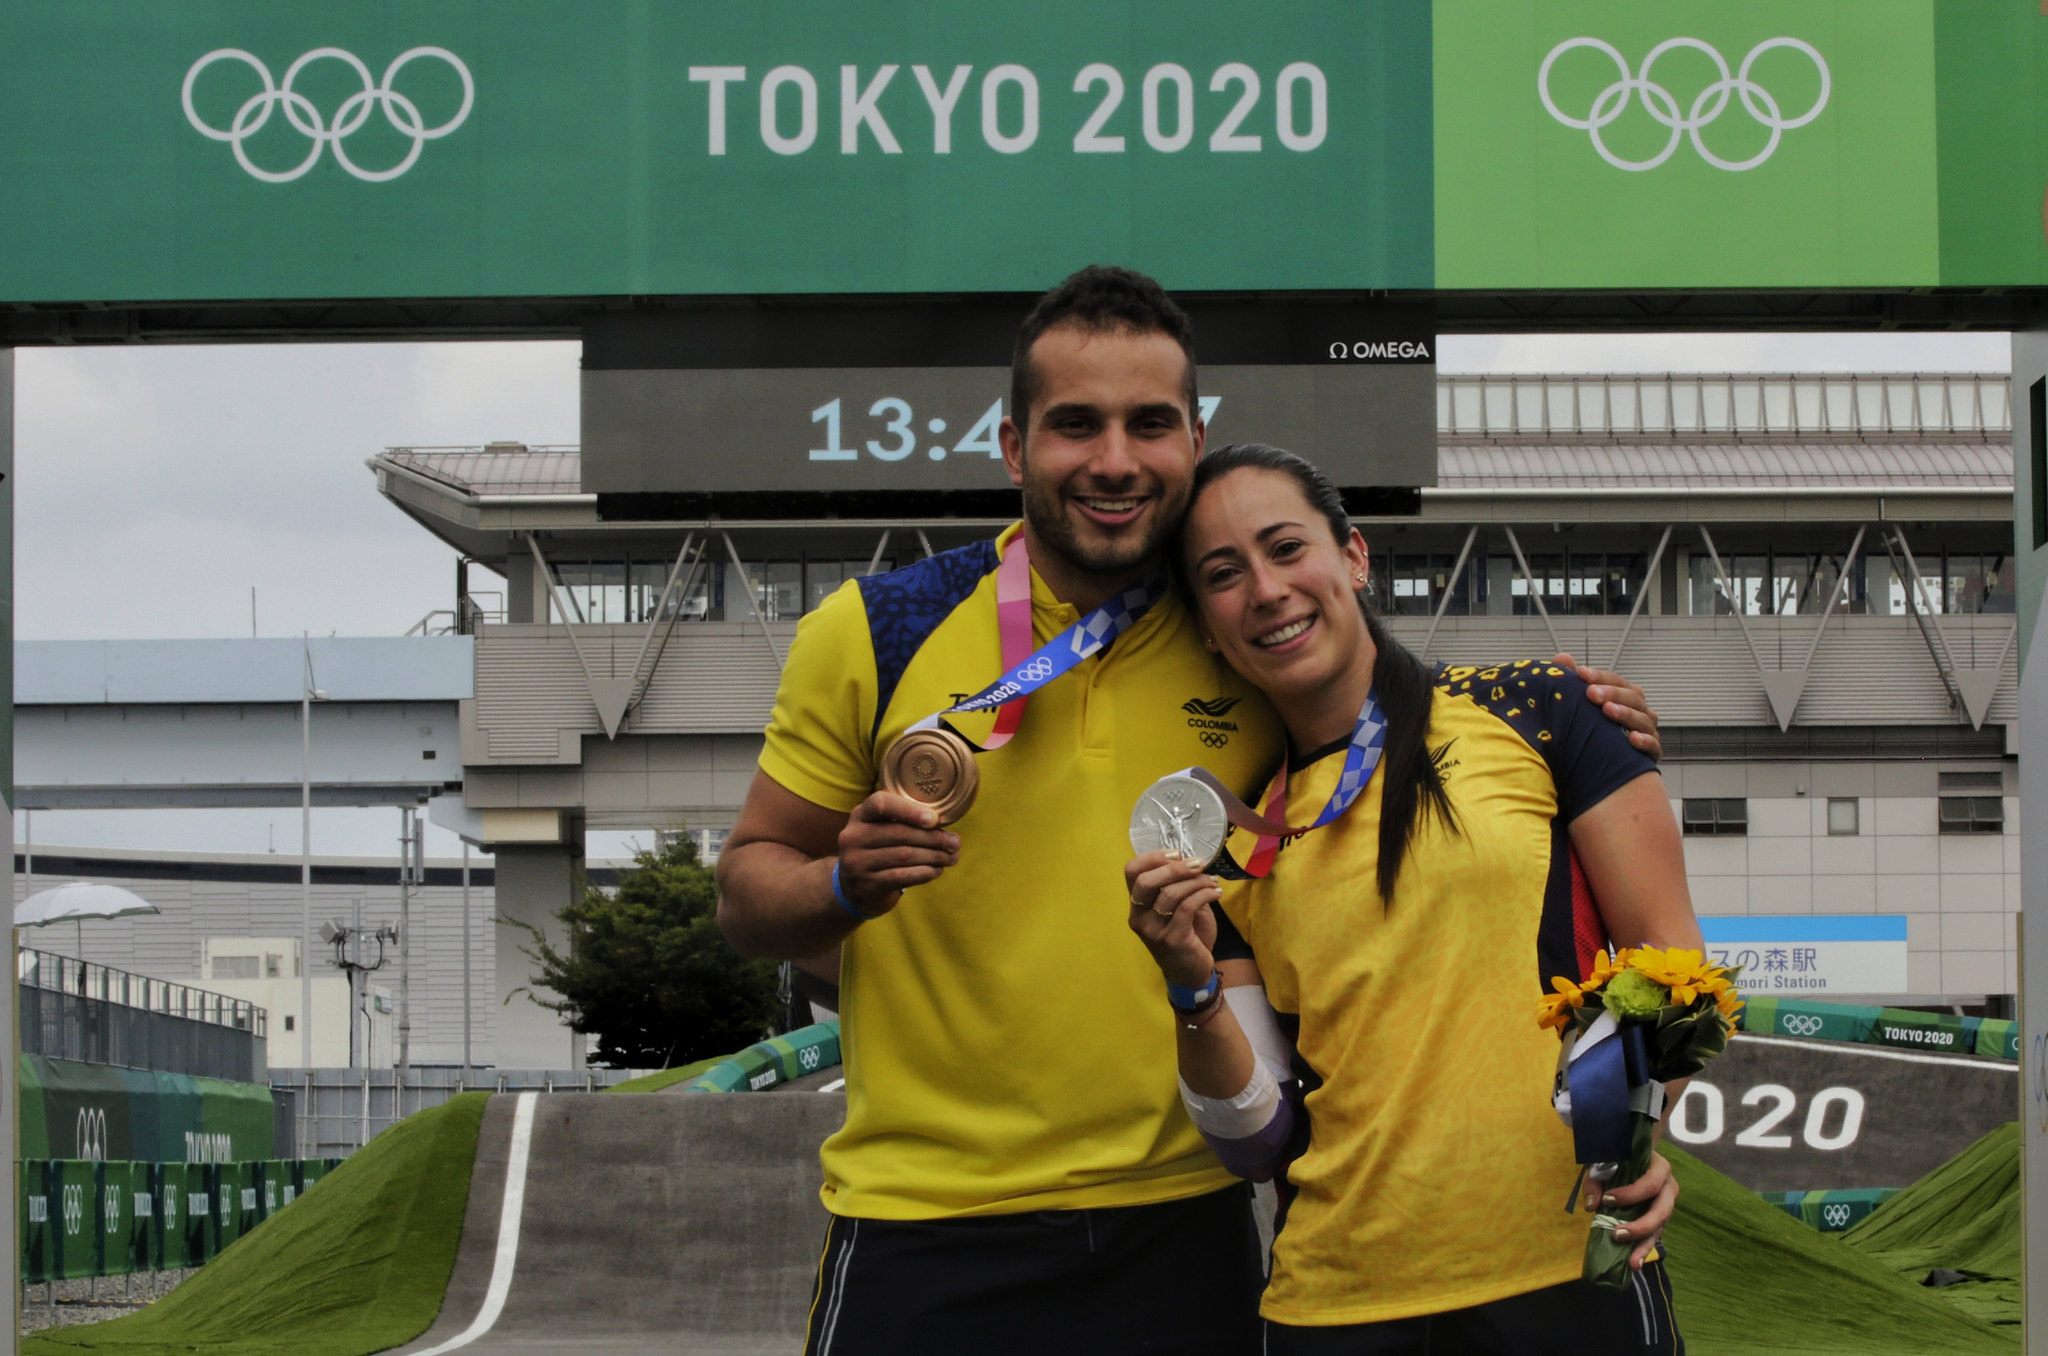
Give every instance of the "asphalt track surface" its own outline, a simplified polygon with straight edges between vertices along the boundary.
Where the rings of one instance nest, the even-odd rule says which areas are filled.
[[[400,1352],[519,1356],[646,1353],[656,1356],[749,1356],[799,1352],[827,1217],[818,1200],[817,1146],[845,1117],[843,1093],[812,1093],[778,1097],[749,1095],[673,1097],[588,1094],[525,1095],[531,1124],[522,1173],[513,1175],[521,1095],[496,1094],[485,1109],[462,1239],[442,1312],[430,1331]],[[508,1175],[524,1189],[508,1200]],[[490,1316],[494,1277],[501,1306]]]

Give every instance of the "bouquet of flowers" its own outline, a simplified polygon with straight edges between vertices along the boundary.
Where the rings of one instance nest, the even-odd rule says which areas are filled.
[[[1734,982],[1740,971],[1709,964],[1699,951],[1646,947],[1597,954],[1591,975],[1583,981],[1553,978],[1554,993],[1539,999],[1538,1024],[1565,1032],[1554,1085],[1553,1105],[1574,1134],[1576,1159],[1593,1181],[1625,1186],[1649,1171],[1656,1127],[1664,1111],[1664,1083],[1695,1075],[1725,1049],[1741,1004]],[[1614,1238],[1615,1226],[1641,1216],[1647,1204],[1596,1213],[1586,1247],[1583,1279],[1606,1288],[1625,1288],[1629,1283],[1628,1257],[1634,1241]]]

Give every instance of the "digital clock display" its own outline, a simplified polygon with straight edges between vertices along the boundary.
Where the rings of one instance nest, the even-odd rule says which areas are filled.
[[[635,317],[626,333],[587,333],[582,392],[583,489],[603,496],[1009,490],[998,434],[1008,410],[1011,371],[989,351],[1013,324],[927,325],[906,343],[902,326],[877,326],[866,346],[842,314],[790,336],[788,348],[804,365],[767,362],[759,316],[741,313],[720,326],[693,315],[667,331]],[[1249,310],[1199,320],[1198,337],[1200,408],[1211,448],[1240,440],[1288,447],[1315,461],[1341,487],[1422,486],[1436,482],[1434,335],[1415,325],[1416,308],[1389,308],[1403,325],[1343,323],[1356,309],[1315,324],[1276,326],[1271,315]],[[1226,332],[1233,322],[1258,330],[1256,344]]]

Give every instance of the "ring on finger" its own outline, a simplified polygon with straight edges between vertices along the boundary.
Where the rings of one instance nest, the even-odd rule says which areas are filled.
[[[1157,916],[1170,919],[1174,916],[1174,910],[1170,908],[1166,909],[1158,908],[1156,901],[1151,907],[1151,911]]]

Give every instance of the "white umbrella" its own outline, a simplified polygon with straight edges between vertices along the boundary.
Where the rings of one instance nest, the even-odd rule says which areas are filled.
[[[73,882],[35,893],[16,906],[13,920],[16,928],[44,926],[63,921],[79,923],[79,952],[83,960],[82,920],[89,918],[112,918],[161,912],[157,907],[129,890],[106,884]]]

